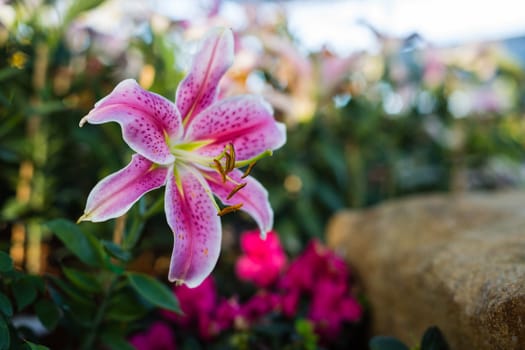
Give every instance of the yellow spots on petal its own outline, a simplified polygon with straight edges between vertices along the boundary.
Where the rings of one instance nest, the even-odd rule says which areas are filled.
[[[202,253],[206,256],[208,256],[209,250],[208,252],[208,248],[204,248],[203,250],[202,248]]]

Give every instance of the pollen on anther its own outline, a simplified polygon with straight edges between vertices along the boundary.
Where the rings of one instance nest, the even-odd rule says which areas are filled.
[[[230,193],[228,195],[226,199],[228,200],[232,198],[233,196],[247,185],[247,183],[241,183],[232,189]]]

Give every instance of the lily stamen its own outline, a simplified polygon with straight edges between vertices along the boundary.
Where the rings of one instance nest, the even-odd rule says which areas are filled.
[[[222,216],[230,213],[238,211],[243,205],[243,203],[238,203],[240,204],[237,204],[230,206],[224,208],[217,213],[218,216]]]
[[[224,183],[226,182],[226,174],[222,165],[217,159],[213,159],[214,162],[217,170],[221,176],[223,184]]]
[[[235,163],[233,158],[232,157],[229,153],[225,153],[225,155],[224,155],[226,159],[225,164],[225,172],[226,174],[232,171],[234,167]]]
[[[255,161],[251,163],[250,163],[244,173],[241,177],[241,178],[245,178],[249,175],[256,164],[256,161]]]
[[[228,168],[228,172],[232,171],[234,169],[236,160],[236,155],[233,143],[230,142],[228,145],[230,151],[229,156],[230,154],[231,160],[232,160],[230,165]]]
[[[247,185],[247,183],[241,183],[232,189],[232,191],[228,194],[227,199],[228,200],[232,198],[235,194]]]

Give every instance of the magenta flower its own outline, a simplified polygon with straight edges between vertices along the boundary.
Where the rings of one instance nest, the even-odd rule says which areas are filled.
[[[171,328],[167,325],[161,322],[156,322],[147,330],[145,332],[136,334],[130,338],[130,343],[138,350],[176,350],[176,344],[174,336]]]
[[[345,322],[356,322],[361,318],[362,312],[361,307],[355,298],[350,295],[347,284],[337,282],[329,279],[319,281],[316,286],[316,291],[313,295],[308,316],[309,319],[313,321],[316,326],[317,333],[327,340],[335,340],[338,336]]]
[[[241,234],[241,248],[244,253],[236,262],[236,271],[237,275],[241,280],[250,281],[259,287],[267,287],[272,284],[276,280],[286,264],[286,256],[280,243],[278,234],[273,231],[268,232],[266,239],[263,241],[257,231],[250,231]]]
[[[245,303],[241,305],[240,316],[246,321],[250,324],[256,323],[258,321],[263,317],[269,313],[278,311],[280,307],[280,295],[264,290],[262,290],[253,296]]]
[[[189,288],[185,285],[181,286],[174,286],[173,291],[180,303],[183,315],[178,314],[168,310],[163,310],[162,312],[165,317],[184,327],[190,327],[200,323],[200,319],[210,314],[215,310],[217,302],[217,292],[214,280],[211,276],[207,276],[200,285],[194,288]]]
[[[210,340],[225,330],[231,327],[236,317],[240,315],[241,311],[240,306],[235,298],[229,299],[219,299],[215,283],[213,278],[210,274],[197,288],[189,288],[186,286],[174,286],[173,291],[180,303],[183,315],[178,314],[168,310],[162,310],[163,316],[184,329],[190,331],[197,329],[200,337],[203,339]]]
[[[218,259],[222,232],[219,216],[240,209],[252,216],[257,223],[262,235],[271,230],[273,223],[273,212],[269,204],[267,190],[248,174],[255,161],[270,154],[286,142],[285,126],[275,121],[271,107],[260,96],[244,95],[217,100],[218,82],[233,62],[233,36],[231,30],[223,29],[214,32],[205,39],[195,56],[190,71],[178,87],[175,104],[161,96],[144,90],[133,80],[124,80],[106,97],[96,103],[94,108],[79,124],[116,122],[121,126],[124,140],[135,153],[126,167],[100,181],[89,194],[84,215],[78,220],[103,221],[123,215],[145,193],[165,185],[165,209],[167,221],[174,235],[174,243],[168,279],[195,288],[211,273]],[[213,196],[217,196],[228,207],[220,209]],[[249,166],[244,173],[238,168]]]
[[[309,293],[315,292],[318,283],[320,279],[328,279],[341,284],[346,284],[350,275],[348,268],[345,261],[326,248],[319,242],[314,240],[309,243],[303,253],[291,263],[289,269],[280,281],[280,286],[287,290],[297,290]]]

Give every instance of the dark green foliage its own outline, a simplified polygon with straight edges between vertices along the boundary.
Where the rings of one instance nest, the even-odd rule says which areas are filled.
[[[410,349],[415,350],[448,350],[450,349],[443,335],[437,326],[432,326],[427,329],[423,335],[419,346],[414,347]],[[409,350],[408,346],[407,346],[397,339],[393,337],[385,336],[374,336],[369,343],[370,350]]]
[[[182,313],[179,304],[172,291],[166,287],[166,286],[150,276],[143,274],[129,272],[127,275],[131,285],[139,295],[140,295],[146,300],[156,306],[173,311],[173,312]]]
[[[386,336],[377,336],[372,338],[369,344],[371,350],[410,350],[407,346],[400,341],[395,338]]]
[[[61,219],[57,219],[47,223],[47,225],[52,232],[61,240],[64,245],[84,263],[90,266],[96,267],[100,267],[104,265],[104,255],[102,246],[96,237],[86,232],[82,232],[79,228],[79,226],[69,221]]]
[[[425,332],[421,341],[421,350],[449,350],[449,347],[443,335],[437,326],[429,327]]]

